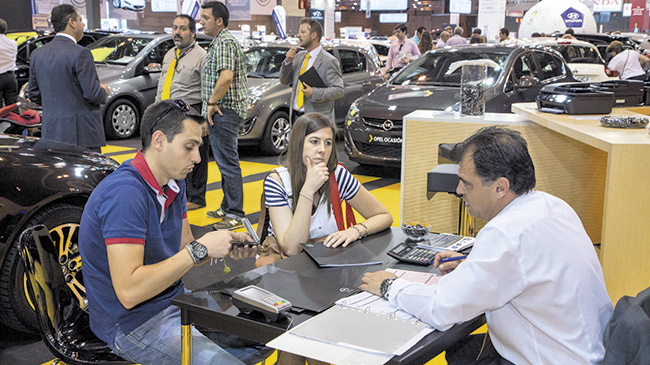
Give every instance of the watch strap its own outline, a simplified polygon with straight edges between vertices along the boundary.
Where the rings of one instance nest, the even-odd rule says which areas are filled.
[[[388,278],[383,280],[380,286],[380,296],[388,299],[388,294],[391,284],[398,278],[394,277],[392,278]]]

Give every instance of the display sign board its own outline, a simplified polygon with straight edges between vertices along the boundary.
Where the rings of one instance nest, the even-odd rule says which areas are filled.
[[[253,14],[267,15],[271,13],[277,4],[277,0],[251,0],[250,5],[250,13]]]
[[[562,19],[567,28],[582,28],[584,19],[584,14],[581,12],[571,7],[570,7],[561,14]]]
[[[506,3],[506,10],[509,11],[524,11],[528,10],[533,6],[538,3],[539,3],[540,0],[507,0]]]
[[[596,12],[608,11],[611,12],[620,12],[622,9],[623,0],[594,0],[594,4],[593,11]]]
[[[245,20],[251,20],[250,5],[250,0],[226,0],[225,4],[229,10],[230,16],[230,21]]]
[[[630,17],[632,13],[632,4],[630,3],[626,3],[624,4],[623,5],[623,11],[622,16],[625,17]]]
[[[151,0],[151,8],[152,12],[177,12],[177,7],[178,5],[176,0]]]
[[[477,24],[480,29],[482,29],[482,33],[489,39],[494,39],[498,36],[500,28],[504,26],[505,22],[506,0],[480,0],[479,5],[478,20]]]
[[[286,39],[286,13],[285,9],[281,6],[276,6],[272,12],[272,18],[276,26],[276,28],[281,39]]]
[[[379,17],[379,22],[382,23],[407,23],[408,21],[408,14],[406,13],[381,13]]]
[[[33,29],[41,31],[52,30],[49,20],[49,14],[34,14],[33,13],[32,18]]]
[[[464,14],[470,14],[472,9],[472,1],[470,0],[450,0],[449,7],[449,13]]]
[[[364,11],[368,8],[368,3],[370,3],[370,10],[373,11],[401,10],[408,10],[408,0],[361,0],[360,6],[360,10]]]

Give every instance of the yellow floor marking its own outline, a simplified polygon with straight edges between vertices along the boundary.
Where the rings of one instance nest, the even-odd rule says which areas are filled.
[[[100,148],[103,154],[112,153],[126,151],[131,151],[134,149],[130,147],[117,146],[113,145],[108,145]]]

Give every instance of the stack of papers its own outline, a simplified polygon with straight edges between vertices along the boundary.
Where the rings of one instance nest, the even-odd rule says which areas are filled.
[[[303,323],[268,343],[268,346],[281,350],[331,363],[347,363],[384,364],[393,356],[402,354],[431,332],[432,328],[407,313],[389,305],[387,300],[367,292],[363,292],[335,302],[335,306]],[[399,277],[430,285],[436,284],[441,275],[411,271],[388,269]]]

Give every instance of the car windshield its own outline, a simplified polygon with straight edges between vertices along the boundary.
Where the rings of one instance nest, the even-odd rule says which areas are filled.
[[[87,47],[91,50],[95,62],[119,64],[126,64],[136,57],[138,53],[144,49],[153,39],[151,38],[123,37],[105,37]]]
[[[248,77],[257,78],[279,78],[280,69],[285,58],[287,52],[290,48],[280,48],[274,47],[262,48],[256,47],[245,51],[246,57],[246,71]]]
[[[472,52],[430,52],[416,59],[402,70],[392,82],[393,84],[404,85],[425,85],[448,86],[460,86],[461,78],[461,67],[450,74],[446,74],[451,64],[458,61],[468,60],[489,59],[496,62],[499,66],[498,68],[488,67],[487,78],[485,81],[485,87],[491,87],[496,83],[503,70],[512,49],[489,49],[487,50],[472,50]]]
[[[556,50],[562,54],[567,63],[601,64],[604,64],[596,48],[572,45],[553,45],[549,47]]]

